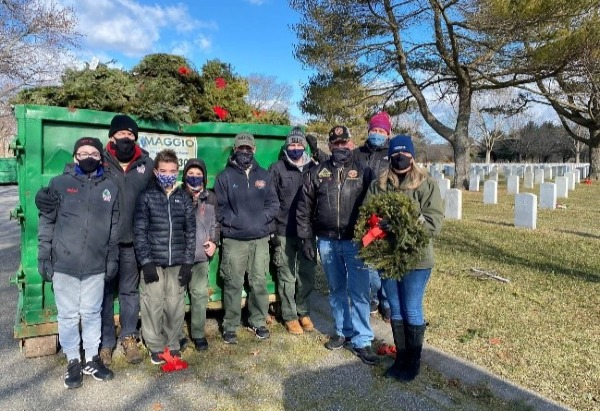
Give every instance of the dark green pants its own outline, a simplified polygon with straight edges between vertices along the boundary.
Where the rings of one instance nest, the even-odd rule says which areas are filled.
[[[223,280],[223,302],[225,313],[223,323],[223,331],[236,331],[240,324],[241,316],[241,302],[245,273],[248,272],[249,291],[247,299],[247,304],[249,312],[249,325],[257,327],[265,325],[269,302],[266,284],[266,277],[269,267],[269,254],[268,237],[254,240],[238,240],[227,238],[223,239],[221,259],[220,275]]]
[[[316,263],[307,259],[302,252],[302,240],[297,237],[293,237],[277,236],[281,244],[275,251],[275,263],[277,266],[277,277],[278,293],[281,301],[282,315],[284,321],[296,320],[301,316],[306,316],[310,314],[310,307],[309,298],[314,288],[316,267]]]
[[[195,263],[193,267],[192,276],[189,286],[191,329],[191,335],[192,339],[205,338],[205,329],[206,315],[208,300],[208,281],[209,261]]]

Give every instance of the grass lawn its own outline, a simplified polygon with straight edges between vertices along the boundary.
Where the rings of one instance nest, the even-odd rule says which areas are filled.
[[[567,209],[538,210],[537,230],[518,229],[514,227],[514,196],[506,194],[506,185],[500,182],[497,205],[483,205],[483,192],[463,192],[463,219],[459,221],[445,221],[441,236],[436,241],[436,265],[427,289],[425,313],[430,325],[426,334],[426,343],[480,365],[505,378],[578,410],[600,410],[600,183],[577,185],[567,199],[558,199]],[[477,268],[510,279],[510,283],[479,279],[472,275],[471,268]],[[521,190],[539,195],[539,189],[537,185],[534,190]]]

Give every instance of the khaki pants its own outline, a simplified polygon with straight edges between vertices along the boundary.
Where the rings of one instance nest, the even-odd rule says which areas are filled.
[[[193,267],[192,276],[189,286],[191,329],[191,335],[192,339],[205,338],[205,330],[206,314],[208,302],[208,283],[209,261],[195,263]]]

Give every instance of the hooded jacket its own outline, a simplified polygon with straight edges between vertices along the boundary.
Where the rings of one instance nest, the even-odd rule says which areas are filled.
[[[149,263],[165,267],[186,264],[193,264],[196,246],[196,222],[193,204],[191,198],[178,183],[169,195],[153,179],[150,187],[142,192],[137,200],[134,228],[134,245],[136,256],[141,265]]]
[[[96,175],[90,176],[76,173],[75,164],[65,166],[65,173],[50,180],[49,187],[56,192],[59,198],[59,206],[51,213],[40,213],[38,232],[38,259],[51,259],[54,271],[81,278],[81,276],[105,273],[107,261],[118,261],[118,253],[119,189],[100,168]]]
[[[354,149],[353,153],[364,166],[370,168],[374,179],[378,177],[380,174],[388,169],[390,164],[388,155],[389,139],[386,139],[385,144],[380,147],[371,146],[368,141],[361,146]]]
[[[207,173],[206,166],[203,160],[199,159],[190,159],[186,164],[183,171],[183,184],[187,193],[190,195],[194,205],[196,221],[196,246],[194,262],[204,262],[210,260],[206,253],[203,244],[208,240],[218,245],[220,237],[220,226],[217,217],[217,202],[216,195],[211,191],[206,189],[207,183]],[[195,198],[193,192],[186,186],[185,177],[191,167],[201,168],[204,178],[204,189]]]
[[[302,188],[302,194],[299,201],[297,211],[297,217],[298,237],[303,238],[312,238],[316,235],[334,239],[348,240],[353,238],[354,230],[358,217],[359,208],[362,203],[372,178],[371,170],[367,168],[353,156],[345,166],[336,164],[330,159],[309,171]]]
[[[114,152],[109,143],[106,147],[104,153],[105,162],[104,167],[107,177],[115,183],[119,189],[120,220],[119,223],[119,242],[128,244],[133,242],[133,229],[136,201],[140,193],[147,188],[153,177],[154,162],[149,156],[147,152],[142,149],[136,144],[134,157],[129,164],[126,170],[123,169],[116,157]]]
[[[291,161],[284,150],[280,160],[270,166],[269,171],[271,173],[280,204],[279,211],[275,219],[275,228],[278,235],[289,237],[297,237],[297,232],[296,212],[301,192],[302,185],[307,174],[316,165],[305,152],[302,157],[302,162],[300,167]]]
[[[252,164],[248,170],[244,170],[234,161],[230,157],[227,167],[217,176],[214,187],[218,202],[217,214],[221,227],[221,233],[223,237],[241,240],[251,240],[266,237],[275,230],[271,226],[279,210],[280,205],[272,178],[269,172],[261,167],[253,159]]]

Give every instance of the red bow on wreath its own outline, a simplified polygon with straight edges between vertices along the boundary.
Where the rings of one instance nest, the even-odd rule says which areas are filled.
[[[362,242],[364,248],[376,239],[381,239],[385,238],[386,234],[378,225],[382,219],[373,213],[367,221],[370,228],[368,232],[362,238]]]

